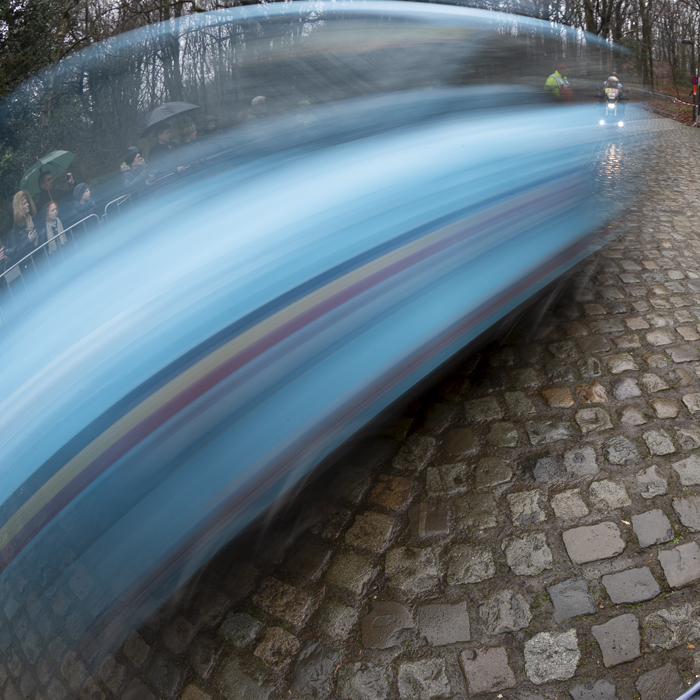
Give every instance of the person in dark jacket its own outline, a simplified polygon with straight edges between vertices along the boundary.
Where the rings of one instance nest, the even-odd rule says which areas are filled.
[[[171,151],[173,147],[171,143],[172,133],[170,126],[165,122],[156,133],[156,143],[151,148],[149,152],[149,159],[153,160]]]
[[[166,155],[172,151],[173,147],[171,143],[172,133],[170,126],[165,122],[156,133],[156,142],[151,148],[149,152],[149,161],[153,167],[157,168],[161,167],[161,161]],[[185,166],[176,166],[175,170],[179,173],[185,172]]]
[[[204,124],[200,138],[203,138],[215,134],[218,128],[218,119],[213,115],[207,115],[204,120]]]
[[[70,190],[58,190],[54,189],[53,175],[49,172],[43,172],[39,177],[38,183],[40,191],[36,206],[38,210],[43,209],[50,201],[57,201],[65,197],[70,194],[76,185],[75,181],[71,173],[66,173],[64,177],[69,186]]]
[[[96,214],[97,205],[90,197],[90,189],[86,183],[79,183],[74,187],[73,194],[74,204],[69,216],[69,221],[70,225],[78,222],[93,214]]]
[[[4,250],[7,261],[7,267],[13,265],[37,248],[43,242],[33,219],[36,215],[36,208],[30,194],[25,190],[21,190],[14,195],[11,206],[11,211],[14,222],[14,226],[4,239]]]
[[[125,189],[129,192],[135,191],[144,186],[152,185],[155,176],[147,169],[145,160],[143,158],[140,150],[134,146],[130,146],[127,150],[120,168],[122,175],[122,179]]]

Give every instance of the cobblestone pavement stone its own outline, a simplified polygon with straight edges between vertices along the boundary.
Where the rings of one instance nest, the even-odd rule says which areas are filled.
[[[9,589],[0,591],[0,689],[5,700],[70,698],[145,700],[160,697],[188,700],[307,698],[353,700],[468,698],[523,700],[672,698],[700,674],[700,434],[700,222],[695,221],[700,155],[700,132],[659,118],[656,147],[649,154],[643,196],[622,221],[621,236],[580,265],[564,296],[537,324],[525,320],[505,340],[474,355],[304,492],[260,537],[235,543],[95,669],[88,668],[34,619],[31,605],[20,608]],[[69,626],[71,600],[84,594],[89,581],[77,579],[55,597],[55,618]]]

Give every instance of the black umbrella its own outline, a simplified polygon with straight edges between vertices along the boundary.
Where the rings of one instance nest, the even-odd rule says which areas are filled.
[[[148,113],[145,118],[145,127],[139,138],[143,138],[149,134],[157,125],[167,121],[177,115],[192,111],[200,108],[199,106],[189,103],[176,101],[165,103]]]

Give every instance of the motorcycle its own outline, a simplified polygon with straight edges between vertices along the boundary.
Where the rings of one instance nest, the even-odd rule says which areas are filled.
[[[602,117],[599,122],[600,126],[614,125],[620,128],[624,127],[624,107],[621,103],[621,89],[613,87],[606,87],[604,97],[604,109]]]

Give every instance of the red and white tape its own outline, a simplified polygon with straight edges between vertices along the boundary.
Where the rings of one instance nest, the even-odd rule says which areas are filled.
[[[687,105],[692,107],[693,105],[693,103],[686,102],[678,99],[676,98],[670,98],[675,102],[680,104]]]

